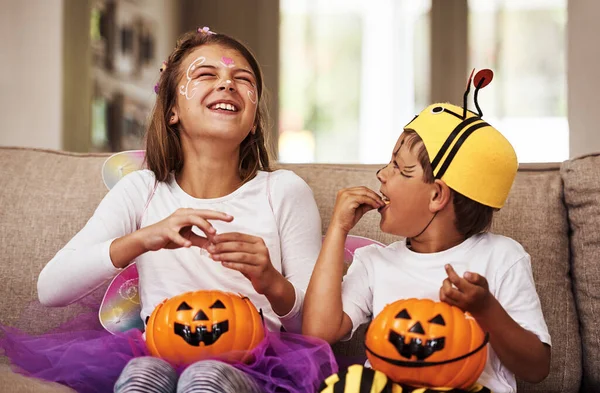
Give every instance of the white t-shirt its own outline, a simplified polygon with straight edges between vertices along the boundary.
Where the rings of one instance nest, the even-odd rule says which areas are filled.
[[[282,324],[287,331],[300,332],[304,294],[321,247],[321,224],[318,209],[311,190],[305,182],[291,171],[279,170],[270,173],[261,171],[251,180],[229,195],[212,199],[196,199],[182,190],[172,174],[167,182],[155,182],[154,174],[148,170],[140,170],[125,176],[107,194],[83,229],[45,266],[38,279],[38,292],[41,303],[57,306],[67,305],[83,297],[116,275],[120,270],[114,267],[109,256],[109,247],[113,240],[162,220],[179,208],[209,209],[224,212],[235,217],[231,223],[210,220],[217,233],[238,232],[261,237],[269,250],[271,262],[294,286],[296,295],[295,305],[286,316],[277,317],[265,296],[257,294],[249,280],[240,273],[224,267],[210,258],[205,250],[194,247],[148,252],[136,258],[142,307],[141,316],[144,320],[161,301],[184,292],[203,289],[218,289],[247,295],[255,306],[263,311],[268,328],[277,332]],[[200,230],[194,226],[194,231],[202,235]]]
[[[473,236],[457,246],[441,252],[424,254],[414,252],[406,246],[406,241],[395,242],[387,247],[368,246],[357,250],[354,259],[343,282],[343,309],[352,321],[354,332],[358,326],[367,322],[388,304],[400,299],[413,298],[427,298],[439,302],[439,290],[447,275],[444,268],[445,264],[451,264],[460,277],[467,271],[478,273],[487,279],[490,291],[514,320],[521,326],[537,335],[541,341],[550,345],[550,338],[532,276],[530,257],[519,243],[509,238],[494,234],[486,233]],[[503,366],[489,343],[487,364],[478,382],[489,388],[495,393],[516,392],[515,375]]]

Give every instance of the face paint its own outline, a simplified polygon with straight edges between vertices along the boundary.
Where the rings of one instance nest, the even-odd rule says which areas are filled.
[[[248,97],[253,104],[256,104],[257,100],[256,102],[255,92],[252,90],[248,90],[247,93]]]
[[[196,90],[198,90],[194,87],[198,85],[197,81],[193,83],[193,86],[190,92],[189,87],[190,83],[192,80],[190,73],[194,71],[195,68],[201,65],[206,61],[205,57],[201,56],[192,62],[188,67],[186,74],[187,81],[185,85],[180,85],[180,94],[185,96],[187,100],[192,99],[195,95]]]
[[[220,63],[225,67],[228,68],[233,68],[235,65],[234,60],[230,58],[223,56],[221,59]]]

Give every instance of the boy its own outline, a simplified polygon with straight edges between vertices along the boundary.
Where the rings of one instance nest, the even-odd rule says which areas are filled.
[[[408,124],[394,147],[390,163],[378,171],[377,176],[381,183],[380,195],[364,186],[341,190],[338,194],[332,219],[307,291],[304,306],[303,333],[323,338],[331,343],[349,338],[359,326],[378,314],[386,304],[405,298],[428,298],[445,302],[469,312],[490,336],[488,360],[478,382],[496,392],[516,392],[515,376],[532,383],[540,382],[548,375],[551,355],[550,339],[532,277],[530,258],[520,244],[509,238],[489,233],[493,212],[503,206],[512,185],[518,166],[514,149],[500,133],[484,121],[476,101],[479,115],[449,104],[434,104],[424,110]],[[383,248],[370,246],[357,250],[354,260],[342,283],[344,243],[347,235],[365,213],[376,208],[381,215],[380,230],[407,238]],[[477,90],[491,80],[491,73],[475,76]]]

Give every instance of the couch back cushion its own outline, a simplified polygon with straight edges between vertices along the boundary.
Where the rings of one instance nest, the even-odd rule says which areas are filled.
[[[561,173],[564,183],[565,200],[568,208],[570,227],[572,263],[572,273],[576,299],[582,334],[583,350],[583,386],[586,391],[595,392],[600,392],[600,254],[600,153],[564,162],[561,169]]]
[[[85,224],[107,191],[101,179],[101,168],[106,156],[90,154],[80,155],[28,149],[0,148],[0,197],[1,215],[0,238],[1,245],[0,262],[0,274],[4,282],[0,287],[0,324],[19,327],[30,332],[42,332],[57,326],[74,315],[85,310],[81,303],[64,308],[43,308],[33,300],[37,299],[37,277],[44,266]],[[90,297],[98,303],[103,293],[101,288]]]
[[[544,314],[553,342],[551,373],[544,382],[533,386],[519,381],[519,392],[578,392],[581,375],[581,348],[578,323],[569,275],[569,247],[567,214],[563,199],[562,182],[558,164],[543,165],[522,165],[519,171],[505,207],[495,215],[492,231],[512,238],[521,243],[531,256],[534,276]],[[285,165],[286,169],[292,170],[305,179],[312,188],[321,213],[324,232],[329,223],[337,191],[342,188],[360,185],[365,185],[375,190],[379,190],[379,183],[374,174],[380,166],[373,165]],[[379,214],[372,210],[361,220],[351,233],[371,238],[388,244],[399,238],[381,232],[379,228]],[[364,354],[363,340],[365,329],[361,330],[350,342],[335,345],[336,353],[352,357]]]

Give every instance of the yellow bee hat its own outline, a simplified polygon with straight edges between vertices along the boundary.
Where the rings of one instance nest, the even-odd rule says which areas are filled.
[[[507,139],[497,130],[482,119],[482,112],[477,101],[478,91],[492,81],[493,74],[490,69],[479,70],[473,81],[473,71],[469,78],[463,101],[463,108],[446,103],[430,105],[404,127],[413,130],[422,138],[429,156],[435,178],[443,180],[450,188],[463,195],[484,205],[500,209],[505,203],[518,169],[518,163],[515,151]],[[475,87],[474,101],[478,114],[467,110],[467,100],[472,80]]]

